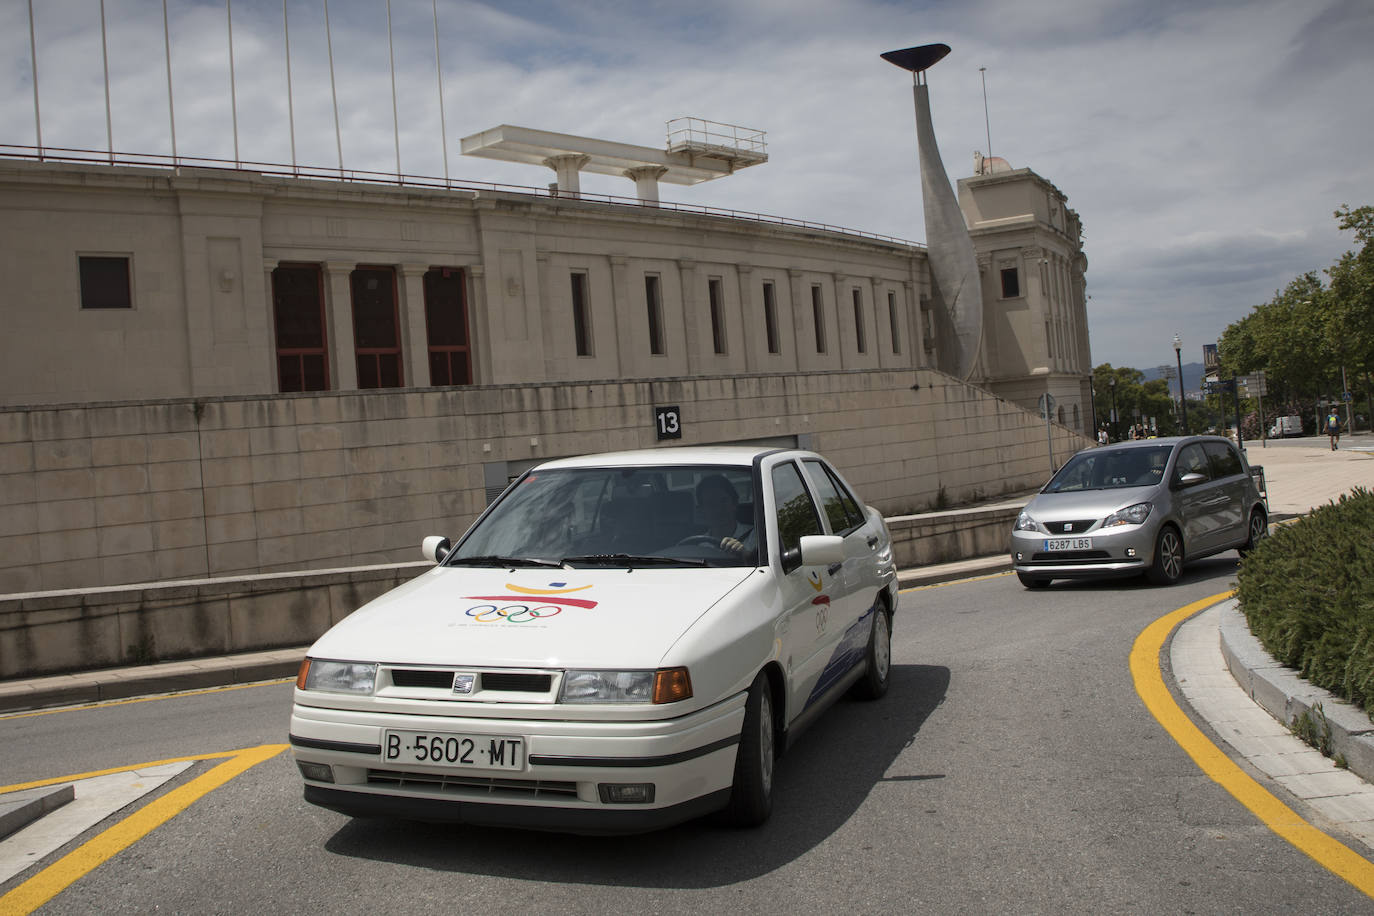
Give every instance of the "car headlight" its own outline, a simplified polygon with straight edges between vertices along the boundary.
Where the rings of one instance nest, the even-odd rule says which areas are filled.
[[[1038,525],[1032,517],[1023,510],[1018,516],[1015,523],[1015,530],[1020,531],[1034,531],[1038,530]]]
[[[671,668],[654,671],[640,670],[621,671],[617,670],[570,670],[565,672],[560,693],[560,703],[670,703],[689,698],[693,695],[687,668]]]
[[[297,687],[303,690],[316,690],[328,692],[369,695],[373,693],[378,664],[322,660],[306,658],[302,663],[297,680]]]
[[[1151,512],[1152,506],[1148,502],[1133,505],[1114,512],[1105,519],[1102,526],[1104,528],[1129,524],[1138,525],[1144,522]]]

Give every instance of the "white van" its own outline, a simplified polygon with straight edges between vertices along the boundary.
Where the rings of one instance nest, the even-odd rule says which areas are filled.
[[[1296,415],[1291,415],[1276,418],[1268,433],[1270,438],[1276,438],[1297,437],[1303,435],[1301,417]]]

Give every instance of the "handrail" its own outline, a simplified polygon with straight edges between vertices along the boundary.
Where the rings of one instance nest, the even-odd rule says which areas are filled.
[[[811,221],[715,206],[657,201],[651,202],[632,197],[582,192],[574,194],[554,189],[497,183],[467,181],[429,176],[329,167],[284,164],[241,160],[237,162],[204,157],[49,147],[0,144],[0,158],[27,159],[36,161],[175,169],[188,168],[234,172],[249,171],[263,176],[340,181],[344,182],[476,192],[499,192],[627,206],[719,217],[786,227],[827,232],[882,242],[922,250],[925,246],[907,239]]]

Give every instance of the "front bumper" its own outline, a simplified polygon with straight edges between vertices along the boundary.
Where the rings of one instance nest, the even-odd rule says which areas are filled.
[[[586,833],[633,833],[669,826],[723,807],[729,796],[747,695],[738,694],[703,710],[679,718],[644,721],[565,721],[549,719],[472,717],[453,714],[452,704],[440,704],[434,715],[334,709],[294,704],[289,739],[296,762],[328,766],[333,781],[305,778],[305,800],[353,816],[375,816]],[[517,770],[408,764],[401,768],[382,759],[382,733],[387,728],[458,734],[522,737],[525,749],[523,765]],[[603,785],[652,784],[654,800],[644,803],[610,803],[603,800]]]
[[[1049,535],[1042,532],[1012,531],[1009,547],[1013,568],[1017,573],[1044,578],[1081,579],[1142,574],[1152,563],[1157,526],[1148,525],[1126,525],[1113,529],[1094,529],[1079,536],[1091,540],[1091,548],[1066,551],[1046,551],[1046,540],[1061,540],[1069,536]]]

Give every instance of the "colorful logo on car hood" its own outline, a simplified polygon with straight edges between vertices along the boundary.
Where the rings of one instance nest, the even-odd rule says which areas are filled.
[[[480,623],[525,623],[560,614],[566,606],[592,610],[599,602],[587,598],[569,597],[572,593],[586,591],[591,585],[572,587],[563,582],[553,582],[543,588],[534,588],[505,583],[505,588],[512,594],[496,595],[465,596],[465,600],[484,602],[465,609],[465,615]]]

